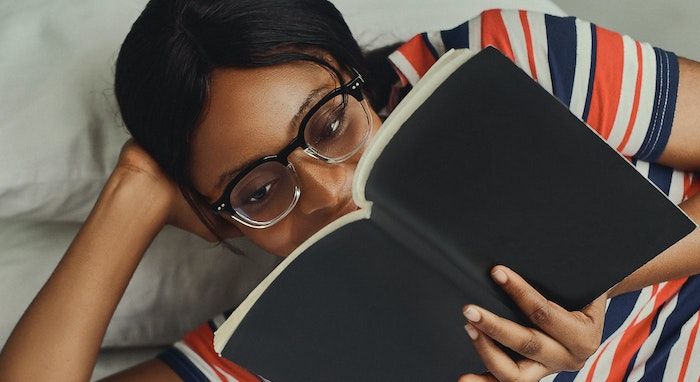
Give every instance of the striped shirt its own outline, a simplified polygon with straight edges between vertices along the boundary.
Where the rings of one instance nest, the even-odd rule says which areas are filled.
[[[571,112],[583,120],[677,205],[700,190],[695,174],[655,163],[668,141],[674,116],[679,74],[677,57],[671,53],[574,17],[560,17],[526,11],[493,9],[449,30],[420,33],[403,45],[389,57],[400,79],[389,102],[390,110],[444,52],[452,48],[468,48],[476,52],[489,45],[494,46],[569,108]],[[608,300],[601,346],[578,372],[564,372],[546,377],[542,381],[698,381],[700,377],[700,337],[697,332],[700,324],[700,275],[649,286]]]
[[[490,45],[498,49],[584,121],[675,203],[679,204],[700,190],[700,182],[695,174],[655,163],[668,142],[675,109],[679,75],[677,56],[672,53],[573,17],[561,17],[527,11],[493,9],[486,11],[453,29],[420,33],[401,46],[389,56],[399,78],[392,92],[386,111],[390,112],[445,51],[454,48],[468,48],[475,51]],[[563,372],[546,377],[541,381],[700,381],[700,275],[659,283],[608,300],[601,345],[578,372]],[[213,332],[228,315],[229,311],[195,329],[158,356],[187,381],[265,381],[232,362],[217,355],[213,349]]]

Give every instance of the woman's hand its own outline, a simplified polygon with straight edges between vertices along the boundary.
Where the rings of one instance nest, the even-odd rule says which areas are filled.
[[[123,146],[114,172],[125,172],[132,176],[143,176],[148,178],[163,197],[168,200],[169,211],[166,223],[195,234],[213,243],[218,240],[214,234],[200,219],[182,194],[181,190],[162,170],[155,160],[140,146],[130,138]],[[195,203],[200,203],[200,210],[207,215],[223,238],[230,238],[242,236],[241,231],[235,226],[218,215],[212,212],[210,208],[195,200]]]
[[[492,277],[511,297],[525,314],[540,330],[528,328],[498,316],[480,307],[469,305],[465,306],[464,313],[469,322],[465,327],[477,352],[490,372],[480,375],[468,374],[460,377],[459,382],[484,381],[538,381],[545,376],[561,371],[578,371],[599,346],[601,341],[607,293],[600,296],[580,311],[570,312],[553,302],[545,298],[516,273],[504,266],[497,266],[492,269]],[[498,342],[523,355],[524,359],[514,361],[494,343]]]

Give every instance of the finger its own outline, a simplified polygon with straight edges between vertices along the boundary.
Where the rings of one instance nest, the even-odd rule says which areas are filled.
[[[491,374],[499,381],[507,381],[518,380],[519,370],[518,365],[504,352],[498,347],[488,335],[486,335],[477,328],[468,323],[465,327],[476,351]],[[479,380],[472,377],[471,380]],[[489,379],[480,379],[484,381]]]
[[[582,340],[592,337],[591,333],[596,330],[596,322],[592,321],[590,317],[584,314],[573,314],[557,304],[547,299],[515,272],[504,266],[498,265],[492,269],[492,276],[520,308],[530,320],[534,324],[544,332],[561,343],[568,349],[577,354],[583,351],[579,346]]]
[[[521,373],[520,376],[522,381],[539,381],[543,378],[551,374],[555,373],[554,369],[548,367],[536,361],[529,359],[523,359],[516,362],[517,363]]]
[[[605,314],[606,303],[608,298],[606,294],[603,294],[587,305],[582,309],[581,308],[581,312],[585,315],[593,322],[602,326],[604,320]]]
[[[471,324],[492,339],[528,358],[551,367],[568,367],[573,361],[570,352],[561,344],[552,338],[536,329],[528,328],[492,313],[482,308],[472,305],[468,305],[465,314]]]
[[[474,374],[466,374],[460,377],[458,381],[459,382],[499,382],[492,374],[487,372],[480,375]]]

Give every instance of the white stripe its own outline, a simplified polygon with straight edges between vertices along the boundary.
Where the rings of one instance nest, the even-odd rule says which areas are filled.
[[[589,79],[590,75],[592,51],[592,40],[590,23],[579,19],[575,20],[577,39],[577,43],[576,62],[570,108],[573,114],[582,119],[585,107],[589,84],[589,80],[593,82],[593,78]]]
[[[657,321],[654,329],[645,340],[637,353],[634,365],[627,381],[630,382],[634,382],[640,380],[644,373],[646,363],[654,352],[666,322],[668,318],[676,306],[678,301],[678,293],[674,297],[661,307],[659,309]]]
[[[656,294],[652,296],[651,292],[653,288],[653,285],[644,288],[649,290],[649,298],[646,302],[642,307],[637,316],[632,324],[639,322],[646,319],[646,318],[655,313],[654,309],[654,305],[657,298],[658,298],[659,294],[668,282],[664,281],[665,282],[658,283]]]
[[[545,16],[544,14],[537,12],[527,12],[528,21],[530,28],[533,50],[536,71],[539,84],[552,95],[553,91],[548,56],[548,43],[546,31]]]
[[[481,51],[481,15],[473,18],[468,21],[469,45],[469,49],[475,52]]]
[[[416,84],[420,78],[420,77],[412,65],[400,51],[396,50],[388,56],[389,60],[397,67],[406,78],[413,87]]]
[[[445,48],[441,33],[440,31],[429,31],[431,32],[426,32],[428,39],[438,55],[438,58],[443,54],[445,53]]]
[[[506,10],[501,10],[501,14],[506,30],[512,51],[513,51],[515,62],[528,76],[532,77],[527,52],[527,45],[519,16],[518,11]]]
[[[649,163],[645,161],[639,160],[636,161],[635,167],[644,177],[648,179],[649,177]]]
[[[177,341],[174,345],[177,349],[181,351],[210,381],[219,381],[220,379],[216,372],[211,368],[207,362],[203,359],[195,352],[191,349],[182,341]]]
[[[613,148],[617,148],[622,141],[626,132],[629,122],[635,96],[635,91],[638,65],[637,60],[636,45],[634,40],[628,36],[622,36],[623,46],[623,68],[619,102],[617,106],[617,110],[611,132],[607,141]]]
[[[613,333],[604,341],[593,355],[589,358],[584,366],[579,372],[574,381],[584,381],[586,378],[595,360],[603,350],[606,344],[605,353],[600,356],[593,376],[595,381],[596,378],[605,379],[609,374],[612,365],[612,361],[616,350],[625,332],[632,324],[636,322],[636,317],[648,303],[651,296],[651,287],[646,287],[641,290],[633,308],[618,329]]]
[[[653,107],[655,93],[656,79],[656,61],[655,54],[651,45],[647,43],[640,43],[642,55],[642,79],[637,116],[629,140],[626,145],[622,150],[623,154],[629,156],[636,154],[643,142],[650,124]]]
[[[674,204],[678,205],[683,201],[685,172],[674,169],[672,173],[669,191],[668,197]]]
[[[670,350],[667,364],[663,374],[663,380],[673,381],[676,382],[680,376],[680,372],[688,345],[690,334],[693,328],[700,318],[700,312],[698,312],[682,326],[679,337]],[[688,368],[699,368],[698,364],[688,364]],[[694,346],[693,351],[698,350]]]

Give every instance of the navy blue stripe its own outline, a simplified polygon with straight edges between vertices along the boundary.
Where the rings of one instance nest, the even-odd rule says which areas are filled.
[[[620,380],[623,381],[627,381],[634,365],[639,352],[639,348],[637,351],[631,359],[628,365],[627,366],[624,377]]]
[[[656,64],[656,74],[655,93],[652,108],[652,113],[650,119],[648,128],[643,142],[635,156],[636,157],[642,160],[646,160],[651,150],[650,147],[653,140],[656,135],[659,122],[659,116],[661,109],[660,105],[665,91],[664,79],[665,77],[663,67],[664,62],[661,58],[658,50],[654,49]]]
[[[616,296],[611,299],[606,312],[602,337],[602,341],[604,341],[617,330],[618,330],[632,311],[642,291],[640,290],[635,291]]]
[[[673,172],[672,168],[652,162],[653,163],[649,163],[649,172],[648,179],[653,182],[656,186],[668,196],[670,191],[671,180]]]
[[[578,372],[568,372],[564,371],[557,374],[553,381],[554,382],[572,382],[578,374]]]
[[[655,313],[650,326],[649,333],[653,332],[657,324],[658,320],[659,312],[661,308],[658,308]]]
[[[469,36],[468,21],[454,28],[449,30],[444,30],[440,32],[443,42],[446,51],[452,48],[458,49],[461,48],[469,48]]]
[[[669,358],[671,348],[678,340],[683,325],[697,313],[699,307],[700,297],[700,280],[695,276],[695,280],[689,279],[679,291],[677,304],[667,319],[662,329],[661,334],[653,353],[645,364],[645,369],[641,381],[661,381]]]
[[[546,14],[544,15],[547,38],[548,59],[554,96],[558,98],[565,105],[570,106],[574,80],[576,61],[577,38],[575,21],[576,17],[559,17]]]
[[[663,97],[660,103],[658,113],[658,121],[656,125],[656,130],[652,136],[653,141],[649,143],[648,149],[645,158],[650,161],[656,161],[665,148],[671,133],[672,123],[674,118],[678,87],[679,72],[677,56],[673,53],[656,48],[654,48],[658,58],[662,59],[663,69],[662,75],[663,91]]]
[[[595,24],[591,23],[590,25],[591,31],[591,63],[590,70],[588,87],[585,106],[584,111],[582,116],[582,120],[587,121],[590,109],[590,105],[593,91],[593,87],[595,76],[597,57],[596,51],[597,49],[597,37],[596,28]]]
[[[428,48],[432,55],[436,60],[439,58],[438,54],[436,50],[430,41],[428,37],[426,32],[422,32],[424,33],[421,33],[421,37],[426,47]]]
[[[170,346],[157,355],[156,358],[161,360],[167,364],[176,374],[186,382],[209,382],[208,378],[181,352],[173,346]]]

